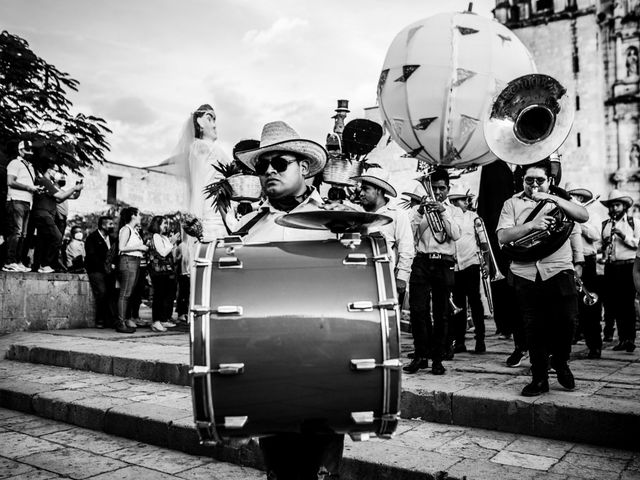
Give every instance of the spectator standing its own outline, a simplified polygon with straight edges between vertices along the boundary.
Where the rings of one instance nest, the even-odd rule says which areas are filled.
[[[130,297],[137,280],[139,273],[141,259],[148,250],[138,232],[137,228],[140,224],[141,216],[137,208],[131,207],[126,207],[121,211],[119,225],[118,243],[119,259],[119,272],[120,290],[117,307],[118,314],[118,318],[115,330],[120,333],[134,333],[136,330],[136,323],[130,318],[126,318]]]
[[[86,253],[85,248],[85,243],[82,228],[79,226],[75,226],[71,228],[71,238],[65,250],[65,266],[69,272],[76,272],[76,273],[84,271],[84,266]]]
[[[115,309],[113,304],[114,288],[115,280],[112,272],[107,272],[106,265],[107,255],[114,241],[112,237],[114,230],[114,223],[112,218],[108,216],[101,216],[98,221],[98,228],[88,236],[85,245],[86,254],[85,257],[85,266],[94,297],[96,306],[96,315],[95,322],[97,328],[111,327],[115,313]]]
[[[26,235],[31,206],[33,202],[33,194],[41,190],[35,185],[35,172],[30,160],[33,156],[32,145],[31,141],[20,141],[18,148],[18,156],[8,164],[7,169],[7,240],[7,256],[3,271],[10,272],[26,272],[30,270],[21,263],[23,245]]]
[[[126,314],[126,318],[130,318],[135,322],[137,327],[144,327],[152,325],[150,320],[140,318],[140,307],[144,298],[142,297],[149,298],[148,263],[148,258],[146,254],[141,258],[138,277],[130,298]],[[140,224],[136,229],[146,245],[149,242]]]
[[[174,234],[170,237],[167,236],[169,225],[167,219],[161,216],[153,216],[148,230],[152,236],[149,240],[149,271],[153,285],[152,320],[151,330],[157,332],[163,332],[167,330],[164,324],[170,321],[173,309],[173,304],[176,294],[176,271],[173,253],[174,247],[180,237],[179,233]]]
[[[83,184],[77,184],[68,190],[59,190],[55,183],[56,168],[52,165],[45,165],[36,181],[38,185],[42,187],[42,191],[34,195],[32,214],[34,225],[37,231],[35,256],[39,259],[39,273],[51,273],[55,271],[54,267],[58,264],[59,251],[62,241],[62,235],[55,223],[56,209],[58,203],[65,200],[75,193],[82,190]]]

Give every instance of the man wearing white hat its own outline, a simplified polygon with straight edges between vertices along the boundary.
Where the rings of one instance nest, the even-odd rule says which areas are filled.
[[[597,288],[596,255],[600,240],[600,225],[591,213],[589,220],[579,225],[581,232],[584,261],[581,278],[584,287],[590,292],[595,292]],[[581,297],[578,302],[579,312],[579,326],[589,350],[587,357],[591,359],[597,359],[601,357],[602,341],[601,330],[602,304],[599,300],[591,305],[587,305]],[[568,182],[564,188],[574,201],[586,208],[596,200],[591,191],[585,188],[579,188]]]
[[[396,189],[389,183],[389,173],[381,168],[369,168],[364,175],[351,178],[361,181],[360,202],[364,210],[368,212],[385,215],[392,219],[391,223],[377,228],[385,237],[391,250],[394,252],[395,262],[396,285],[400,298],[405,293],[411,270],[411,263],[415,254],[413,236],[408,215],[403,209],[388,205],[388,197],[397,197]],[[402,305],[402,297],[398,300]]]
[[[279,121],[266,124],[263,129],[259,148],[237,153],[237,158],[258,174],[267,199],[257,211],[243,217],[239,229],[244,235],[244,242],[277,242],[299,240],[318,240],[335,237],[329,231],[286,228],[275,223],[277,219],[288,213],[317,210],[322,207],[323,201],[316,189],[306,184],[305,179],[313,176],[324,168],[328,154],[321,145],[310,140],[302,139],[286,122]],[[261,438],[260,443],[269,479],[308,478],[337,478],[345,436],[331,433],[317,434],[313,433],[293,434],[278,434]]]
[[[453,349],[454,354],[467,351],[465,343],[465,336],[467,324],[467,297],[470,307],[475,329],[474,333],[476,342],[474,350],[476,354],[486,352],[485,339],[484,311],[480,294],[480,271],[479,248],[476,238],[476,229],[475,222],[479,218],[477,214],[469,209],[469,201],[473,194],[460,183],[452,186],[448,199],[455,206],[461,209],[463,213],[459,218],[461,237],[455,242],[456,248],[456,270],[454,275],[453,300],[455,305],[461,309],[450,320],[449,336],[455,343]]]
[[[7,184],[8,188],[7,201],[7,257],[6,262],[2,270],[8,272],[26,272],[30,270],[21,263],[23,243],[26,236],[28,220],[34,193],[39,192],[40,188],[35,185],[35,172],[30,161],[33,155],[31,141],[20,141],[18,148],[18,156],[7,165]]]
[[[633,204],[633,199],[619,190],[615,189],[610,192],[608,199],[600,202],[609,209],[609,219],[602,223],[602,236],[605,267],[605,283],[607,290],[608,299],[607,303],[613,310],[618,331],[619,342],[612,350],[632,352],[635,350],[635,290],[633,282],[633,267],[637,249],[640,241],[640,222],[635,222],[632,217],[628,215],[628,210]]]

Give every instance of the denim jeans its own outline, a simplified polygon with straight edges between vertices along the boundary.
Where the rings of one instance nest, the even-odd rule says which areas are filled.
[[[118,302],[118,323],[126,320],[127,309],[131,295],[136,284],[140,268],[140,258],[128,255],[120,255],[119,264],[119,269],[120,291]]]
[[[28,222],[30,210],[30,203],[25,201],[11,200],[7,202],[7,258],[6,263],[8,264],[21,262],[22,254],[22,245],[26,236]]]

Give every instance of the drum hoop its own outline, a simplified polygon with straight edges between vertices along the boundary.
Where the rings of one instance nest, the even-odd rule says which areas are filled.
[[[200,317],[208,316],[211,308],[211,279],[213,267],[213,259],[216,242],[208,242],[206,246],[204,258],[199,257],[193,261],[191,269],[191,280],[190,305],[195,305],[195,285],[197,274],[198,265],[202,266],[204,263],[204,270],[202,278],[201,295],[200,302],[197,304],[209,311],[207,313],[199,312]],[[210,432],[214,440],[203,438],[202,434],[199,428],[197,429],[201,442],[212,441],[216,443],[222,442],[215,424],[214,410],[212,392],[213,391],[211,373],[205,376],[206,393],[207,399],[205,407],[209,414]],[[205,350],[205,366],[207,370],[211,371],[210,330],[210,322],[202,318],[200,333],[203,339],[202,343]],[[197,402],[194,385],[194,377],[192,377],[192,399],[195,423],[201,420],[197,418]],[[195,339],[195,317],[194,313],[191,309],[189,313],[191,339],[192,345]],[[191,359],[191,368],[195,367],[193,356]],[[204,243],[198,249],[198,253],[200,253]]]
[[[389,430],[394,431],[393,426],[385,419],[387,414],[396,412],[390,412],[391,404],[391,375],[387,368],[382,368],[383,396],[381,421],[378,434],[386,434]],[[382,364],[384,365],[390,356],[389,319],[386,308],[379,308],[380,315]],[[380,305],[389,300],[386,294],[386,286],[384,278],[383,266],[390,264],[374,261],[377,284],[378,294]],[[388,254],[386,245],[386,241],[382,235],[370,235],[374,258],[382,254]],[[391,274],[392,287],[395,289],[395,279]]]

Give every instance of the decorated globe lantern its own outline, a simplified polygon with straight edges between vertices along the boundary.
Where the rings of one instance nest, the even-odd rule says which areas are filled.
[[[530,53],[514,34],[498,22],[469,12],[439,14],[409,25],[396,36],[388,50],[378,83],[377,94],[379,106],[388,131],[394,140],[408,153],[419,160],[419,164],[433,164],[455,167],[485,164],[497,159],[485,142],[482,123],[491,107],[493,98],[506,87],[508,82],[518,77],[537,72]]]

